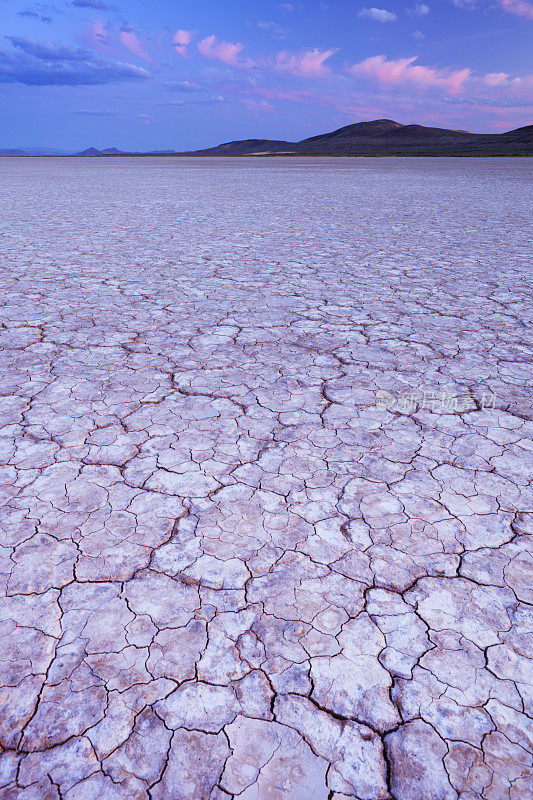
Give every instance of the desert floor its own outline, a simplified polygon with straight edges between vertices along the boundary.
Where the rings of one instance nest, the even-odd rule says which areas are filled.
[[[0,279],[2,286],[0,441],[2,500],[0,640],[0,797],[4,800],[386,800],[525,800],[531,787],[531,548],[533,498],[531,491],[531,350],[528,346],[527,189],[532,163],[526,159],[277,159],[197,160],[127,159],[1,159]]]

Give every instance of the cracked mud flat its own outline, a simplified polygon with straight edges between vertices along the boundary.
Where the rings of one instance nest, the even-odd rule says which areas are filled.
[[[527,322],[527,159],[399,159],[230,161],[5,159],[0,163],[2,316],[1,429],[2,488],[0,690],[1,800],[346,800],[523,800],[531,794],[531,548],[532,524],[530,362]],[[403,402],[414,393],[442,393],[443,402]],[[377,391],[388,391],[397,399],[387,407],[376,406]],[[479,399],[494,394],[493,409]]]

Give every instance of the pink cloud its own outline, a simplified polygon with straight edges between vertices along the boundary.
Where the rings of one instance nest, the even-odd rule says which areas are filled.
[[[290,90],[289,91],[272,88],[257,87],[255,90],[256,94],[273,100],[300,101],[304,98],[310,97],[309,93],[305,92]]]
[[[499,73],[490,73],[485,75],[483,79],[485,86],[504,90],[506,96],[520,96],[524,98],[533,100],[533,74],[528,74],[513,77],[506,73],[501,72]],[[495,97],[501,96],[501,92],[496,93],[492,92],[490,96]]]
[[[103,23],[99,20],[93,23],[92,30],[92,35],[95,39],[107,41],[107,32]]]
[[[186,56],[188,47],[192,41],[193,36],[192,33],[186,30],[178,30],[173,38],[173,43],[176,50],[181,56]]]
[[[486,85],[494,87],[495,86],[499,86],[506,83],[510,76],[506,73],[490,73],[485,76],[484,81]]]
[[[336,112],[353,116],[355,115],[363,120],[373,116],[383,116],[384,108],[366,101],[356,100],[351,96],[340,94],[336,91],[323,93],[315,91],[285,90],[259,87],[254,90],[256,95],[272,100],[300,103],[311,105],[318,105]]]
[[[422,105],[418,97],[395,90],[382,93],[370,88],[367,97],[364,88],[356,93],[330,88],[326,82],[318,91],[313,87],[313,91],[255,87],[254,96],[276,103],[295,103],[330,109],[330,130],[352,122],[385,117],[395,119],[406,124],[413,122],[440,127],[448,127],[482,131],[496,126],[495,119],[502,120],[501,127],[507,130],[526,124],[524,106],[509,107],[504,97],[500,108],[491,96],[485,101],[479,96],[474,100],[464,100],[460,98],[456,101],[445,100],[437,94],[428,95]],[[507,88],[515,87],[521,98],[526,83],[533,79],[527,76],[520,78],[510,78]],[[477,92],[481,90],[481,80],[472,78],[470,84]],[[310,135],[319,131],[310,125]],[[514,92],[505,92],[506,97]]]
[[[128,50],[137,57],[146,61],[152,64],[152,59],[146,51],[135,33],[130,31],[121,31],[119,36],[121,44]]]
[[[253,62],[247,59],[239,59],[240,54],[244,48],[243,44],[221,41],[217,41],[216,36],[212,35],[202,40],[198,45],[199,52],[207,58],[218,60],[228,65],[243,67],[249,67],[253,66]]]
[[[247,109],[252,112],[255,116],[259,117],[266,113],[271,113],[275,111],[275,108],[272,104],[265,100],[261,100],[245,99],[243,102]]]
[[[501,120],[499,121],[493,121],[492,124],[493,128],[498,129],[505,131],[509,129],[509,124],[507,120]]]
[[[92,48],[101,52],[109,53],[111,46],[106,28],[101,20],[97,20],[92,25],[86,38],[87,42]]]
[[[280,69],[285,70],[304,77],[320,77],[326,74],[325,62],[337,51],[333,49],[322,51],[316,49],[297,55],[284,51],[278,54],[275,60],[275,66]]]
[[[414,65],[417,57],[393,59],[388,61],[385,55],[378,55],[364,60],[348,68],[349,72],[354,75],[378,80],[383,83],[400,85],[405,84],[411,84],[422,89],[434,87],[445,89],[452,95],[458,94],[463,89],[463,84],[470,76],[472,71],[467,68],[460,70],[450,70]]]
[[[525,92],[527,97],[533,98],[533,74],[528,74],[530,75],[526,75],[512,79],[511,84],[512,86],[521,92]]]
[[[504,10],[515,15],[529,19],[533,19],[533,4],[527,0],[501,0],[501,5]]]

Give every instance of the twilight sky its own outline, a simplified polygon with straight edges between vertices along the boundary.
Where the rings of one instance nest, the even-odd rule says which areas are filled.
[[[533,30],[533,3],[529,0],[374,0],[313,0],[109,0],[55,0],[51,3],[28,0],[0,0],[0,147],[44,146],[72,150],[93,146],[127,149],[186,149],[203,147],[238,138],[264,137],[297,140],[354,122],[383,117],[406,123],[412,122],[484,132],[497,132],[532,123],[533,69],[530,43]]]

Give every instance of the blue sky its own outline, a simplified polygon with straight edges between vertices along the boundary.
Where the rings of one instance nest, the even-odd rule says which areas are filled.
[[[296,140],[358,121],[386,117],[405,123],[411,122],[494,133],[531,123],[533,100],[532,32],[533,4],[530,0],[374,0],[296,0],[289,2],[230,0],[81,0],[57,1],[0,0],[0,104],[2,121],[0,147],[43,146],[74,150],[90,146],[129,149],[184,149],[208,146],[237,138],[263,137]]]

